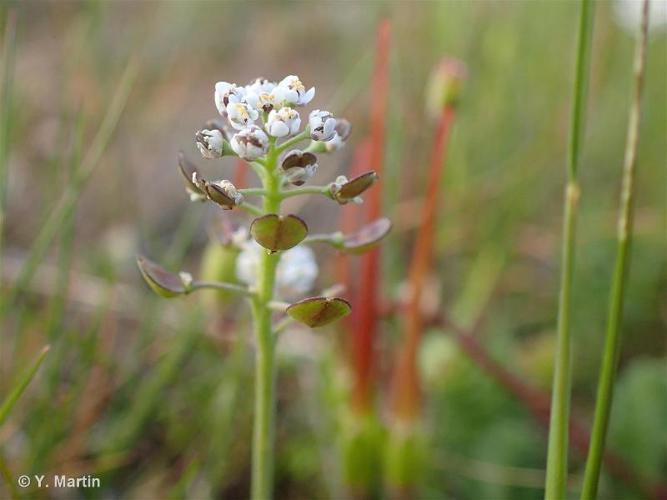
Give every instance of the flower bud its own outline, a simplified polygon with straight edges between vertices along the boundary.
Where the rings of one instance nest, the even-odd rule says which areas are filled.
[[[307,91],[297,75],[291,75],[284,78],[272,91],[278,102],[284,102],[289,105],[293,105],[302,106],[309,103],[313,98],[315,94],[314,86]]]
[[[269,114],[266,125],[267,132],[274,137],[281,138],[298,133],[301,122],[299,114],[296,110],[288,107],[284,107],[279,110],[272,110]]]
[[[212,159],[221,158],[224,153],[224,139],[221,131],[216,129],[211,130],[209,129],[204,129],[197,132],[195,136],[197,146],[203,157],[207,159]]]
[[[265,132],[256,126],[252,126],[242,130],[233,136],[230,142],[231,147],[236,154],[243,159],[250,161],[256,160],[262,156],[267,152],[269,140]]]
[[[255,120],[257,120],[259,116],[258,112],[252,105],[247,102],[231,102],[226,106],[227,116],[230,123],[235,129],[240,130],[245,128],[253,124]]]
[[[230,210],[236,206],[240,205],[245,200],[243,196],[229,180],[222,180],[214,183],[206,183],[205,186],[206,193],[209,199],[216,203],[226,210]]]
[[[259,95],[262,93],[269,93],[277,86],[276,82],[271,81],[265,78],[259,77],[245,86],[246,91]]]
[[[317,157],[312,153],[294,149],[286,154],[282,162],[281,166],[286,175],[287,180],[292,184],[296,186],[301,186],[310,178],[314,175],[318,167]]]
[[[460,60],[445,58],[438,65],[433,72],[430,79],[427,92],[427,110],[430,115],[435,118],[439,117],[443,109],[448,106],[457,106],[464,82],[467,77],[467,70],[465,66]]]
[[[316,141],[328,141],[332,139],[336,133],[336,129],[335,129],[337,121],[329,111],[313,110],[309,116],[309,123],[311,135],[311,138]]]
[[[345,119],[338,119],[336,123],[334,137],[330,140],[325,142],[325,148],[327,152],[332,152],[337,151],[343,148],[351,132],[351,125],[349,121]]]
[[[215,86],[214,98],[215,104],[221,116],[226,116],[226,109],[229,103],[240,102],[244,95],[245,89],[238,87],[234,84],[220,81],[216,83]]]

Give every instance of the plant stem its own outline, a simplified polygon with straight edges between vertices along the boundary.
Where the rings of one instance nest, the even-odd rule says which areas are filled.
[[[305,130],[300,133],[292,138],[287,140],[275,148],[276,159],[279,154],[291,147],[306,139],[310,138],[310,132],[309,127],[306,127]]]
[[[581,497],[583,499],[594,499],[597,495],[597,490],[613,395],[613,388],[620,350],[620,330],[622,319],[626,280],[628,271],[632,238],[633,212],[633,187],[635,175],[641,113],[641,102],[645,70],[648,31],[649,1],[644,0],[642,17],[639,37],[637,41],[634,59],[634,72],[635,84],[630,111],[622,181],[621,197],[618,222],[617,251],[608,315],[606,337],[597,395],[595,414]]]
[[[297,196],[309,194],[321,194],[329,196],[329,185],[324,186],[309,186],[299,187],[287,190],[283,190],[279,192],[279,196],[281,200],[292,197]]]
[[[578,181],[578,167],[580,156],[580,145],[584,122],[593,15],[591,0],[581,0],[575,80],[571,116],[565,197],[559,302],[557,334],[557,346],[554,369],[548,447],[545,495],[546,500],[558,500],[565,498],[567,478],[570,391],[571,379],[570,323],[571,297],[573,278],[576,225],[580,192]]]
[[[257,345],[255,371],[255,407],[252,452],[252,472],[251,499],[256,500],[266,500],[272,497],[272,490],[274,451],[275,389],[275,340],[271,322],[271,305],[274,290],[276,271],[281,253],[267,253],[263,254],[260,266],[260,274],[257,295],[252,302],[252,307]],[[273,140],[268,154],[262,181],[266,195],[264,199],[264,213],[278,213],[280,208],[279,181],[276,175],[277,160],[279,153]]]

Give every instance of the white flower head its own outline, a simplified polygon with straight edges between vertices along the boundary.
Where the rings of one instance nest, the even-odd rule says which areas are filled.
[[[311,135],[311,138],[316,141],[328,141],[334,138],[336,131],[336,127],[337,121],[329,111],[313,110],[309,116],[309,123]]]
[[[233,136],[230,142],[232,150],[240,157],[248,161],[252,161],[264,155],[268,149],[269,138],[263,130],[253,125],[240,131]]]
[[[226,110],[228,103],[239,102],[240,103],[245,94],[245,89],[240,87],[235,84],[220,81],[215,84],[214,101],[220,115],[225,116],[227,112]]]
[[[286,77],[272,90],[278,102],[284,102],[290,105],[302,106],[309,103],[313,98],[315,94],[315,90],[313,86],[307,91],[297,75],[291,75]]]
[[[298,246],[284,252],[277,267],[276,280],[277,294],[283,298],[296,298],[311,290],[317,277],[319,271],[314,253],[308,246]],[[256,285],[258,278],[262,255],[267,251],[254,241],[247,241],[236,262],[236,273],[239,280],[251,287]]]
[[[248,93],[253,93],[259,95],[262,93],[269,93],[276,87],[276,83],[265,78],[257,78],[247,85],[245,88]]]
[[[224,144],[224,139],[220,130],[214,129],[210,130],[208,129],[204,129],[197,132],[195,136],[197,146],[203,157],[207,159],[215,159],[223,156]]]
[[[351,132],[351,125],[349,121],[345,119],[338,119],[335,128],[335,132],[334,137],[330,140],[325,142],[325,147],[327,152],[332,152],[337,151],[343,148],[348,139]]]
[[[227,106],[226,110],[228,119],[230,123],[235,129],[240,130],[252,125],[259,116],[258,112],[250,103],[243,101],[241,102],[230,102]]]
[[[301,120],[298,111],[288,107],[284,107],[278,110],[272,110],[269,114],[266,126],[266,130],[271,136],[280,138],[296,134],[299,130],[301,124]]]

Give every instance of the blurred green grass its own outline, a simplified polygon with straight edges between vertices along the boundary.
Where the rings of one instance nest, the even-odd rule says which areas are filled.
[[[375,25],[383,15],[393,23],[391,88],[384,190],[386,214],[396,223],[383,255],[386,296],[395,297],[405,277],[432,131],[423,111],[425,80],[441,55],[455,56],[466,62],[470,74],[450,149],[437,236],[438,276],[433,278],[443,308],[457,312],[464,323],[483,315],[481,339],[496,358],[533,383],[548,389],[555,318],[563,175],[577,8],[576,2],[292,3],[89,2],[75,3],[27,3],[20,5],[12,100],[2,111],[8,121],[8,198],[3,241],[2,298],[17,296],[0,320],[2,335],[0,394],[7,394],[10,384],[46,342],[54,349],[0,434],[0,453],[13,475],[52,472],[100,475],[104,491],[80,491],[81,496],[233,498],[246,495],[249,463],[251,362],[244,320],[234,311],[206,309],[194,296],[183,302],[165,302],[150,296],[134,267],[134,253],[142,249],[175,267],[195,268],[216,212],[188,204],[174,166],[179,148],[194,156],[193,133],[213,114],[212,85],[217,80],[246,81],[259,74],[273,78],[295,72],[355,125],[350,149],[322,165],[320,176],[327,180],[346,170],[353,149],[368,133],[369,83]],[[664,32],[651,38],[637,182],[636,233],[625,320],[623,359],[609,445],[654,481],[667,464],[667,440],[658,415],[667,407],[664,385],[666,303],[665,210],[667,111],[667,42]],[[632,36],[617,27],[611,3],[597,3],[588,125],[582,160],[582,202],[575,284],[573,408],[586,419],[590,414],[599,362],[613,253],[616,209],[631,81]],[[423,490],[428,498],[540,498],[541,490],[503,476],[495,480],[479,463],[521,468],[532,478],[544,468],[545,435],[520,405],[451,345],[430,366],[425,423],[433,454]],[[279,383],[278,490],[281,498],[336,497],[336,482],[325,465],[335,423],[317,391],[334,375],[317,367],[335,346],[333,331],[305,338],[318,349],[296,351],[285,347]],[[76,212],[59,229],[36,262],[36,275],[20,290],[13,287],[45,221],[72,182],[73,165],[90,149],[128,60],[140,52],[141,65],[116,131],[82,193],[75,196]],[[317,231],[334,229],[336,214],[309,200],[306,209]],[[389,321],[382,330],[381,353],[389,353],[401,330]],[[602,495],[635,498],[636,494],[606,476]],[[318,384],[302,384],[304,375],[323,378]],[[574,459],[575,478],[582,470],[580,459]],[[444,335],[432,330],[427,343]],[[3,26],[10,5],[2,4]],[[233,327],[220,318],[238,317]]]

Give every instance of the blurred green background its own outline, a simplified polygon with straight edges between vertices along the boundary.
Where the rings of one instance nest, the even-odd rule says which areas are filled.
[[[0,496],[75,498],[243,498],[248,492],[252,372],[247,313],[235,303],[217,304],[195,296],[172,302],[154,297],[142,282],[133,257],[141,251],[171,266],[197,272],[210,225],[220,216],[215,207],[188,203],[175,167],[178,150],[198,159],[193,136],[206,120],[214,117],[213,84],[220,80],[244,83],[259,75],[277,79],[291,73],[317,88],[316,104],[352,121],[354,128],[347,150],[321,161],[317,179],[326,182],[347,171],[355,147],[368,135],[375,28],[383,17],[391,21],[390,89],[383,189],[385,213],[394,221],[394,230],[383,246],[383,293],[387,299],[399,296],[412,249],[434,126],[424,112],[425,85],[433,66],[445,55],[463,60],[469,73],[451,142],[441,196],[436,241],[437,268],[430,291],[438,307],[469,328],[492,357],[528,383],[549,391],[556,315],[563,184],[578,4],[574,1],[432,2],[3,2],[2,25],[17,11],[15,52],[12,83],[1,113],[7,121],[7,209],[3,232],[0,393],[4,395],[45,344],[52,345],[46,361],[0,433]],[[648,486],[665,480],[667,464],[667,410],[666,333],[667,38],[657,29],[650,40],[638,169],[635,237],[624,325],[623,350],[609,440],[609,448],[628,462]],[[425,396],[423,427],[429,450],[419,489],[420,498],[505,499],[542,498],[547,435],[523,405],[461,351],[447,331],[434,328],[425,336],[421,359]],[[615,247],[615,222],[631,85],[633,35],[624,29],[615,2],[597,2],[587,128],[581,168],[582,199],[575,282],[573,412],[587,427],[591,419]],[[297,329],[281,339],[276,493],[279,498],[340,498],[342,487],[336,399],[343,327],[316,332]],[[43,491],[14,491],[7,478],[36,473],[93,474],[102,479],[102,489],[50,495]],[[95,137],[117,94],[128,60],[136,71],[126,104],[107,142]],[[339,209],[311,198],[305,205],[294,205],[317,232],[335,230]],[[391,370],[392,352],[401,334],[400,319],[382,324],[378,348],[381,376]],[[605,473],[601,498],[642,498],[637,491]],[[323,288],[335,279],[332,253],[318,252]],[[583,458],[573,450],[571,491],[577,494]],[[205,173],[232,173],[233,162],[215,167],[198,160]],[[2,51],[12,54],[12,43],[5,37]],[[384,407],[383,381],[378,406]]]

